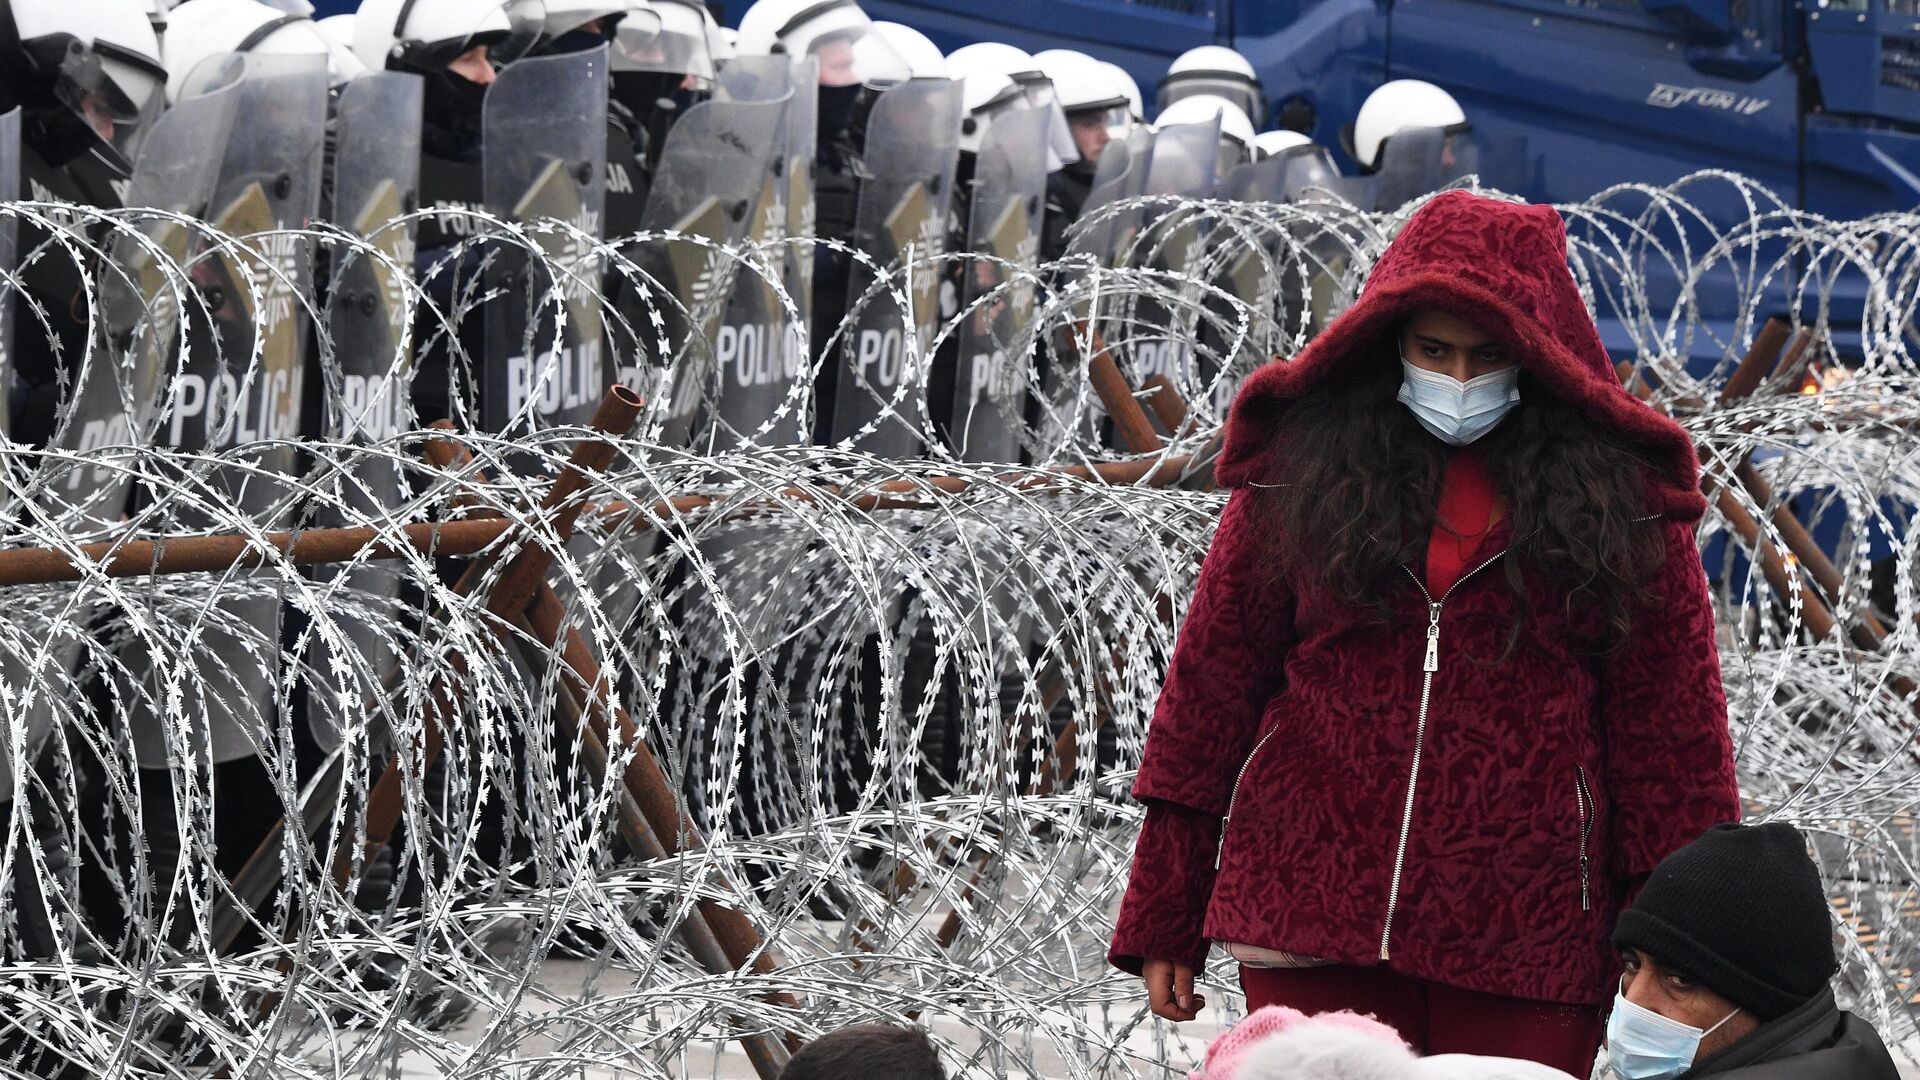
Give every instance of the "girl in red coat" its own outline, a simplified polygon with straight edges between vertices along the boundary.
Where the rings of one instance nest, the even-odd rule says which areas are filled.
[[[1454,192],[1438,196],[1411,219],[1374,268],[1359,302],[1294,360],[1259,370],[1236,398],[1217,475],[1231,491],[1156,708],[1134,794],[1148,806],[1109,959],[1144,978],[1156,1014],[1190,1020],[1202,1003],[1191,987],[1213,941],[1238,960],[1250,1006],[1357,1010],[1394,1025],[1417,1050],[1527,1057],[1585,1077],[1592,1063],[1617,967],[1607,941],[1619,909],[1663,856],[1740,813],[1709,598],[1692,530],[1704,510],[1690,438],[1621,388],[1566,264],[1565,228],[1557,212]]]

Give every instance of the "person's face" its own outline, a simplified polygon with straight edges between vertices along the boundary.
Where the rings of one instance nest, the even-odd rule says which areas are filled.
[[[1506,356],[1503,348],[1476,325],[1451,313],[1436,309],[1422,309],[1411,317],[1400,335],[1400,354],[1407,362],[1426,370],[1446,375],[1462,382],[1514,366],[1517,362]]]
[[[115,115],[111,104],[104,95],[88,93],[81,103],[83,117],[98,137],[105,142],[113,143],[116,132]]]
[[[1111,134],[1106,123],[1107,116],[1103,113],[1069,114],[1068,121],[1076,147],[1082,159],[1089,164],[1096,163],[1111,139]]]
[[[852,42],[841,37],[822,42],[813,52],[819,63],[819,85],[829,87],[843,87],[853,85],[859,81],[854,69],[854,54]]]
[[[481,44],[467,50],[446,65],[449,70],[478,85],[485,86],[491,85],[495,80],[496,74],[491,64],[488,46]]]
[[[1703,1037],[1695,1056],[1695,1063],[1707,1061],[1758,1028],[1758,1020],[1722,996],[1635,949],[1627,948],[1620,953],[1624,969],[1621,991],[1624,997],[1633,1004],[1692,1027],[1710,1031]]]

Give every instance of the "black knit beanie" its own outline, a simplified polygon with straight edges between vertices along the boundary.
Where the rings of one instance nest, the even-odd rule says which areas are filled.
[[[1799,832],[1788,824],[1777,822],[1754,826],[1722,824],[1667,857],[1655,868],[1632,908],[1621,914],[1611,941],[1618,948],[1632,948],[1712,990],[1765,1021],[1787,1013],[1820,992],[1837,969],[1831,918],[1823,884]]]

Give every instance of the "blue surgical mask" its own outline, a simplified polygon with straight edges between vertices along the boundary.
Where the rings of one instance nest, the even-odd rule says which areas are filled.
[[[1453,446],[1464,446],[1476,440],[1497,425],[1519,402],[1519,366],[1515,365],[1463,382],[1447,375],[1419,367],[1402,358],[1404,377],[1397,399],[1410,409],[1422,426],[1437,438]]]
[[[1611,1075],[1619,1080],[1668,1080],[1685,1072],[1693,1066],[1701,1040],[1741,1011],[1737,1008],[1709,1029],[1698,1029],[1629,1002],[1622,993],[1617,993],[1607,1030],[1608,1061]]]

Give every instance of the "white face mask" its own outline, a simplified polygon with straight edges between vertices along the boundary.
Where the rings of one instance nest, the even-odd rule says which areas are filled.
[[[1403,359],[1404,379],[1397,397],[1431,434],[1450,445],[1463,446],[1476,440],[1499,423],[1519,402],[1518,382],[1520,367],[1516,365],[1463,382],[1445,374],[1429,371]]]
[[[1668,1080],[1685,1072],[1693,1066],[1702,1038],[1724,1024],[1740,1011],[1737,1007],[1712,1027],[1702,1030],[1669,1018],[1628,1001],[1622,992],[1617,992],[1607,1031],[1609,1074],[1619,1080]]]

